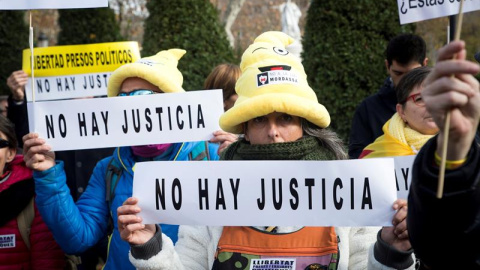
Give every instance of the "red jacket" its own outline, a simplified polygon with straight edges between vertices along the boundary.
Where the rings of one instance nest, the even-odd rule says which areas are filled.
[[[0,216],[0,270],[33,269],[31,270],[44,269],[63,269],[65,265],[65,260],[64,253],[55,241],[51,233],[46,225],[43,221],[35,204],[35,215],[31,226],[30,237],[30,250],[23,240],[18,227],[17,218],[18,214],[27,206],[34,194],[34,182],[32,177],[32,173],[25,165],[23,161],[23,156],[18,155],[7,167],[9,172],[2,176],[0,180],[0,208],[2,213]]]

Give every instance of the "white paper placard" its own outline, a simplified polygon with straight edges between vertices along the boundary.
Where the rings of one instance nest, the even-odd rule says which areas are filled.
[[[23,10],[46,9],[68,9],[87,8],[108,7],[108,0],[80,0],[82,1],[74,0],[0,0],[0,10]]]
[[[404,24],[421,21],[435,18],[453,15],[457,15],[459,11],[460,0],[397,0],[398,7],[400,20],[400,24]],[[464,0],[463,13],[480,10],[480,0]]]
[[[416,156],[414,154],[409,156],[400,156],[394,157],[396,181],[397,191],[397,198],[408,199],[408,195],[410,188],[412,177],[413,164]]]
[[[107,88],[108,80],[112,72],[108,72],[106,73],[83,74],[66,76],[48,77],[35,77],[35,87],[36,91],[35,96],[35,101],[56,100],[76,98],[89,96],[94,97],[103,96],[107,96]],[[28,102],[33,100],[31,86],[32,88],[31,80],[30,76],[25,87]]]
[[[185,93],[172,93],[138,96],[103,98],[96,98],[28,103],[28,109],[30,130],[39,133],[55,151],[141,145],[210,140],[213,132],[220,129],[218,120],[223,111],[222,90],[206,90],[204,91],[193,91]]]
[[[142,162],[136,164],[134,176],[133,196],[139,198],[139,206],[142,210],[140,214],[145,224],[159,223],[170,224],[222,226],[346,226],[389,226],[394,213],[392,206],[396,198],[394,167],[393,159],[388,159],[372,159],[333,161],[228,161],[194,162]]]

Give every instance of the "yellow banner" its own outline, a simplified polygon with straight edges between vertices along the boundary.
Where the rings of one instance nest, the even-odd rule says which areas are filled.
[[[34,75],[37,77],[43,77],[69,75],[92,73],[110,72],[124,64],[135,62],[140,58],[140,54],[137,42],[115,42],[113,43],[104,43],[81,45],[73,45],[45,47],[34,48]],[[27,74],[31,75],[31,53],[29,48],[23,51],[23,63],[22,68]]]

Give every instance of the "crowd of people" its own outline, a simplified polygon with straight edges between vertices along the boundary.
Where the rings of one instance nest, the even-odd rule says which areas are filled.
[[[7,205],[14,205],[1,218],[0,269],[65,269],[65,254],[82,255],[82,263],[77,265],[77,269],[95,269],[100,259],[105,261],[104,269],[253,269],[252,262],[260,257],[295,261],[295,269],[480,269],[480,249],[476,247],[480,237],[480,152],[477,131],[480,118],[480,85],[474,76],[480,72],[479,64],[467,61],[464,41],[456,41],[446,45],[438,52],[438,59],[433,67],[427,66],[426,45],[421,37],[410,34],[401,34],[391,40],[387,46],[385,64],[389,76],[380,90],[360,103],[353,118],[348,149],[334,131],[328,128],[331,121],[327,108],[318,102],[317,96],[307,81],[307,77],[300,59],[287,50],[293,39],[284,33],[272,31],[260,34],[245,51],[239,66],[229,63],[217,65],[205,80],[204,89],[222,89],[224,112],[219,120],[220,130],[213,132],[211,141],[169,143],[111,148],[52,152],[45,139],[29,131],[25,91],[27,75],[24,71],[13,72],[6,82],[10,90],[7,117],[0,116],[0,201]],[[137,162],[151,161],[280,160],[338,160],[397,156],[416,155],[408,200],[398,199],[392,205],[394,215],[389,227],[358,227],[262,226],[198,226],[155,224],[144,224],[139,215],[142,211],[138,204],[143,199],[132,197],[134,167]],[[108,97],[179,93],[183,92],[183,75],[176,65],[187,51],[172,48],[120,67],[111,74],[108,84]],[[436,197],[441,156],[446,150],[445,188],[441,199]],[[283,76],[295,79],[266,83],[259,82],[263,73],[281,69]],[[446,112],[451,114],[449,131],[444,130]],[[25,237],[24,229],[26,216],[28,232]],[[442,143],[448,137],[447,149]],[[277,267],[273,259],[270,267]]]

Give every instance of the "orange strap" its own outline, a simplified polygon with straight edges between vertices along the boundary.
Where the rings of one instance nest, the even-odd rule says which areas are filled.
[[[231,227],[227,226],[223,228],[222,235],[218,244],[219,252],[238,252],[258,255],[281,256],[297,255],[308,256],[320,256],[331,253],[337,253],[338,249],[337,237],[335,232],[334,227],[304,227],[296,232],[288,233],[270,233],[258,230],[251,227]]]

